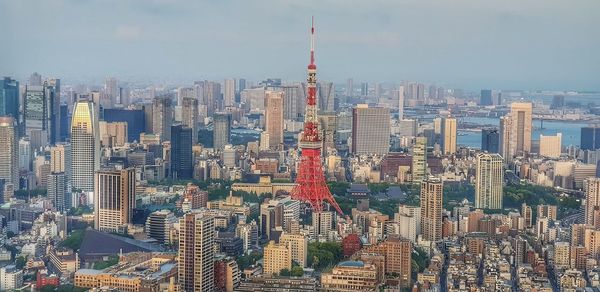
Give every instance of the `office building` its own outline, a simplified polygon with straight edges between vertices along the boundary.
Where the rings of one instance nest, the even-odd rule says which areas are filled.
[[[500,135],[498,129],[494,128],[487,128],[482,130],[481,150],[490,153],[499,153],[500,144]]]
[[[184,215],[180,221],[179,242],[178,269],[180,291],[213,291],[214,287],[214,249],[215,227],[214,218],[206,215],[195,213],[189,213]]]
[[[125,122],[113,122],[99,121],[99,126],[100,138],[101,146],[110,148],[119,147],[123,147],[128,140],[128,124]]]
[[[394,273],[398,275],[399,285],[401,287],[410,287],[411,279],[411,268],[412,243],[407,239],[399,237],[395,235],[391,235],[383,241],[365,248],[361,251],[359,251],[360,258],[365,260],[369,258],[370,255],[379,255],[384,257],[384,269],[386,273]]]
[[[564,108],[565,104],[565,96],[563,95],[554,95],[553,98],[550,108],[551,109],[559,110]]]
[[[525,155],[531,151],[532,118],[532,103],[528,102],[513,102],[510,107],[511,109],[510,113],[501,122],[502,143],[501,144],[506,155],[503,155],[504,158],[510,160],[516,156],[521,156]],[[508,119],[509,123],[507,123],[507,117]]]
[[[292,259],[290,245],[287,243],[280,243],[278,244],[271,240],[264,248],[263,269],[263,273],[267,275],[277,275],[284,269],[291,270],[292,266]]]
[[[301,90],[300,86],[296,85],[290,86],[284,86],[280,88],[284,91],[283,98],[283,106],[284,108],[283,113],[284,119],[289,120],[299,120],[304,114],[304,99]]]
[[[335,94],[335,87],[333,82],[317,82],[318,104],[318,110],[322,112],[335,112],[334,104]]]
[[[0,79],[0,116],[8,116],[13,117],[17,122],[19,117],[19,100],[20,102],[19,93],[19,82],[15,80],[8,77],[3,77],[5,78]]]
[[[4,185],[11,184],[18,189],[19,183],[19,159],[16,123],[14,118],[8,116],[0,117],[0,145],[3,145],[0,149],[0,180],[4,180]]]
[[[323,211],[319,212],[312,212],[312,224],[314,231],[315,236],[324,236],[326,239],[332,229],[333,223],[333,218],[334,214],[330,211]]]
[[[19,159],[18,157],[19,170],[27,172],[32,170],[32,165],[31,167],[33,152],[31,146],[31,142],[29,138],[30,137],[24,137],[20,139],[19,138],[18,147],[18,153]]]
[[[71,169],[72,165],[71,161],[72,157],[71,144],[67,143],[60,143],[50,148],[50,171],[57,173],[65,173],[66,181],[70,186],[71,176]],[[67,188],[68,190],[71,188]]]
[[[206,112],[207,116],[211,116],[220,108],[218,104],[222,101],[221,94],[221,85],[219,82],[207,81],[203,81],[203,95],[201,100],[201,104],[206,106]]]
[[[173,213],[169,210],[161,210],[150,213],[148,217],[145,224],[145,232],[149,237],[154,239],[161,244],[167,245],[171,243],[170,237],[171,229],[174,223],[176,223],[177,219]]]
[[[546,136],[542,134],[540,136],[540,144],[539,149],[540,147],[539,154],[542,156],[550,158],[559,158],[562,152],[562,133],[558,133],[553,136]]]
[[[523,217],[525,222],[525,227],[528,228],[532,227],[533,223],[532,216],[532,210],[530,205],[529,207],[526,203],[522,203],[521,208],[521,217]]]
[[[23,285],[23,270],[18,268],[14,265],[7,265],[0,268],[0,291],[11,291],[15,289],[21,288]]]
[[[291,252],[291,259],[297,263],[301,267],[307,267],[308,240],[306,236],[302,234],[293,234],[285,233],[281,235],[279,240],[280,244],[288,244]]]
[[[275,231],[277,227],[283,228],[284,224],[284,206],[275,200],[270,200],[261,204],[260,209],[260,214],[259,221],[261,238],[272,240],[275,236]]]
[[[97,115],[97,111],[93,102],[89,101],[78,101],[74,107],[71,125],[71,150],[72,154],[71,165],[71,179],[72,187],[86,192],[90,192],[94,191],[94,172],[100,168],[100,151],[99,124]]]
[[[135,207],[136,193],[135,170],[132,168],[119,170],[98,170],[95,174],[94,206],[95,228],[105,232],[117,232],[122,233],[126,230],[123,227],[132,222],[133,210]]]
[[[267,91],[265,99],[265,132],[269,134],[269,143],[271,148],[276,149],[280,149],[283,144],[283,132],[284,128],[283,119],[283,92],[277,91]]]
[[[600,228],[600,178],[594,178],[593,177],[585,179],[585,200],[586,198],[584,223],[590,225]]]
[[[398,120],[400,121],[404,119],[404,115],[405,97],[405,91],[404,86],[399,86],[398,90],[396,91],[398,98]]]
[[[171,141],[171,130],[173,115],[173,110],[171,104],[171,99],[167,96],[153,98],[153,104],[152,111],[153,121],[152,128],[154,134],[160,135],[161,141]]]
[[[389,108],[377,107],[370,107],[365,104],[360,104],[352,109],[352,134],[351,138],[352,154],[373,154],[384,155],[389,152],[390,136],[390,113]]]
[[[366,82],[362,82],[361,85],[361,96],[363,96],[363,97],[368,95],[369,94],[369,90],[368,83]]]
[[[226,79],[225,81],[224,79],[223,94],[223,103],[225,107],[230,107],[235,105],[235,80],[233,79]]]
[[[580,142],[581,150],[593,150],[600,149],[600,127],[582,127],[581,130],[581,140]]]
[[[416,137],[415,142],[413,146],[412,165],[411,169],[412,175],[412,181],[415,183],[420,183],[427,175],[427,137]]]
[[[198,103],[197,99],[193,98],[183,98],[182,103],[182,125],[187,128],[191,128],[192,140],[192,144],[197,144],[198,138],[198,125],[199,121],[198,110]]]
[[[224,146],[231,143],[231,127],[232,119],[231,114],[227,113],[215,113],[213,116],[213,148],[218,149],[223,149]]]
[[[481,91],[481,95],[479,105],[484,106],[489,106],[494,104],[492,95],[492,90],[486,89],[482,89]]]
[[[51,172],[47,177],[47,196],[50,201],[52,201],[54,208],[58,211],[63,212],[68,210],[72,206],[67,205],[68,197],[70,197],[70,191],[68,191],[68,187],[65,172]]]
[[[39,86],[35,86],[27,85],[25,89],[25,95],[23,109],[23,120],[25,124],[25,134],[30,136],[32,131],[38,131],[45,132],[47,140],[42,142],[43,146],[56,143],[60,138],[60,79],[49,79]]]
[[[139,141],[140,134],[146,132],[152,132],[151,125],[147,131],[146,128],[146,117],[143,109],[104,109],[103,114],[104,112],[103,119],[108,123],[119,122],[123,122],[127,124],[127,142]],[[152,123],[152,119],[149,120],[150,124]]]
[[[455,153],[457,144],[456,140],[457,134],[457,119],[449,117],[447,118],[441,118],[441,133],[442,143],[441,147],[443,155],[451,155]]]
[[[477,155],[476,162],[475,191],[475,208],[488,209],[502,209],[503,185],[504,181],[503,160],[499,154],[493,153],[481,153]]]
[[[345,90],[345,94],[347,97],[351,97],[353,96],[354,90],[353,80],[352,78],[348,78],[346,84]]]
[[[171,175],[173,179],[191,179],[193,172],[192,142],[192,129],[184,127],[181,125],[172,126],[171,133],[171,149],[170,153],[171,171]]]
[[[421,228],[423,241],[424,240],[433,242],[442,239],[442,216],[443,184],[441,179],[436,177],[430,177],[422,181],[421,186],[420,200],[421,216]]]
[[[417,237],[421,231],[421,217],[420,219],[421,212],[420,207],[411,206],[405,205],[399,205],[399,212],[395,214],[394,219],[398,224],[399,228],[398,234],[404,238],[408,239],[415,244],[417,241]]]
[[[362,261],[344,261],[336,265],[331,271],[332,272],[323,273],[321,277],[321,283],[323,291],[376,291],[379,283],[377,267],[373,264],[365,263]]]

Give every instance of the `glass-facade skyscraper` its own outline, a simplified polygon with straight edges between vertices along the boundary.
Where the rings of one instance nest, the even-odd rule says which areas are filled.
[[[10,116],[18,120],[19,114],[19,82],[8,77],[4,77],[3,79],[0,79],[0,116]]]
[[[188,179],[192,178],[193,169],[192,146],[192,129],[181,125],[171,126],[171,175],[173,179]]]
[[[100,168],[100,152],[99,129],[99,124],[95,104],[91,101],[78,101],[74,107],[71,125],[72,168],[72,186],[85,192],[90,192],[94,191],[94,172]]]

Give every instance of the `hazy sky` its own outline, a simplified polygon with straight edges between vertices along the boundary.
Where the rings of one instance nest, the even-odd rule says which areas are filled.
[[[407,1],[301,0],[238,0],[191,1],[165,0],[0,0],[0,74],[22,78],[35,70],[46,76],[81,79],[114,76],[124,79],[134,77],[177,80],[220,79],[227,77],[244,77],[256,80],[268,77],[279,77],[289,80],[303,80],[308,58],[310,16],[315,15],[317,27],[317,61],[319,78],[337,81],[352,77],[358,82],[414,80],[464,88],[600,90],[600,0],[540,0],[536,1],[518,0],[411,0]]]

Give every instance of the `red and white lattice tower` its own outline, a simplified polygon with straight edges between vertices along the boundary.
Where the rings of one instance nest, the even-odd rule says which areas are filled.
[[[333,197],[326,183],[321,158],[321,153],[322,141],[319,135],[317,111],[316,86],[316,67],[314,53],[314,18],[311,30],[310,64],[308,66],[307,89],[307,96],[305,113],[304,130],[299,145],[301,149],[301,158],[297,174],[296,181],[297,185],[293,188],[291,195],[293,199],[308,203],[312,206],[313,212],[321,212],[323,209],[323,204],[326,202],[332,206],[341,214],[343,214],[339,206]]]

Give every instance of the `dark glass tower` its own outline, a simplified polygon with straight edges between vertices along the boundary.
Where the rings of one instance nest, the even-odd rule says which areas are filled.
[[[492,129],[482,129],[482,133],[481,148],[482,151],[486,151],[490,153],[499,153],[499,134],[498,129],[494,128],[490,128]]]
[[[3,79],[0,79],[0,116],[10,116],[17,120],[19,116],[19,82],[8,77],[4,77]]]
[[[192,130],[181,125],[171,126],[171,177],[174,179],[188,179],[192,178],[193,170],[192,143]]]

